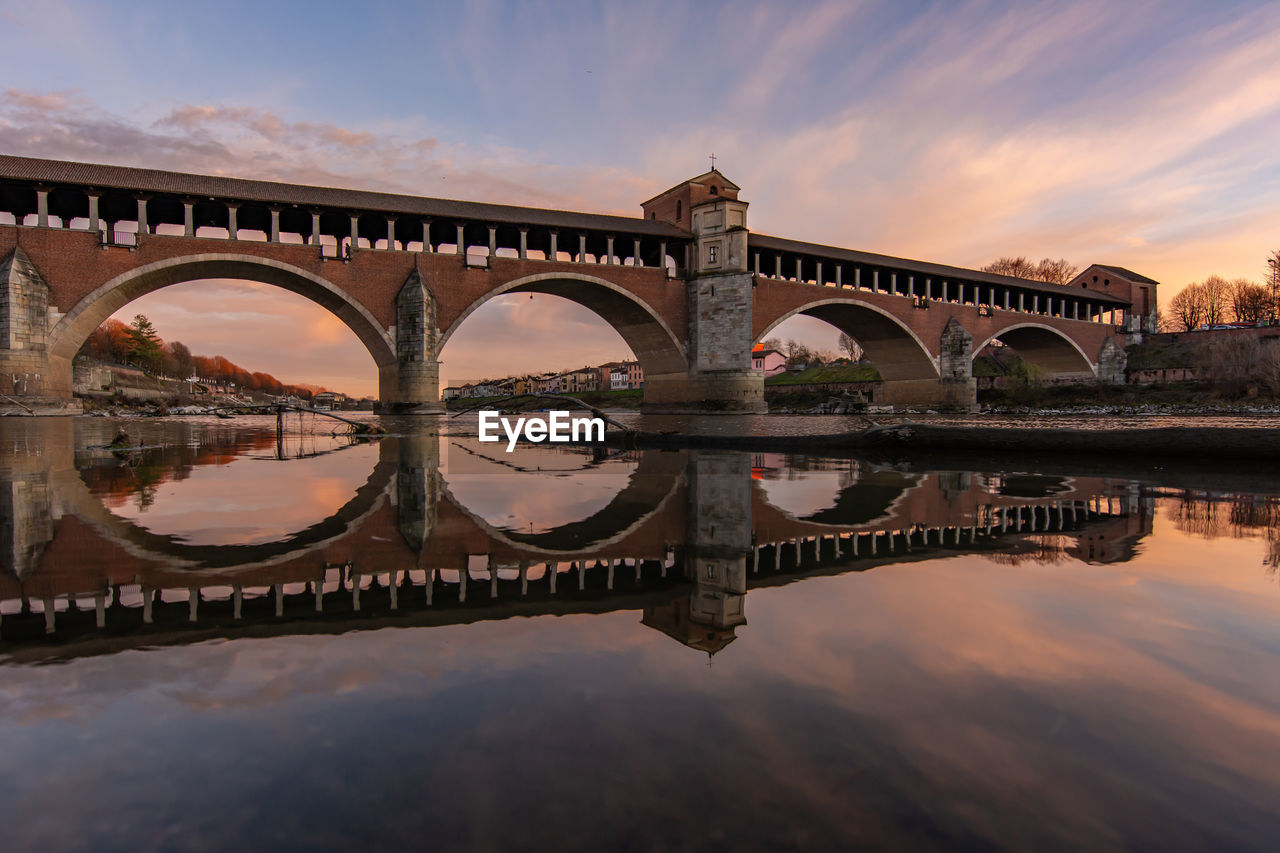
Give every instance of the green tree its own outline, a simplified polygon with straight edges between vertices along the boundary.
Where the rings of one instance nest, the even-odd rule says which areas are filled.
[[[128,338],[130,359],[147,373],[155,373],[164,361],[164,345],[148,318],[144,315],[138,314],[133,319],[126,333]]]

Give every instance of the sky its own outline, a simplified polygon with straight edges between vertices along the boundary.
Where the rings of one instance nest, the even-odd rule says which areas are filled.
[[[630,215],[651,195],[706,170],[710,152],[749,202],[752,231],[969,267],[1011,254],[1123,265],[1160,281],[1162,304],[1184,285],[1214,274],[1262,279],[1267,255],[1280,241],[1280,4],[1235,2],[502,3],[434,4],[221,3],[0,2],[0,152]],[[120,314],[147,313],[164,337],[290,381],[321,382],[352,394],[376,392],[374,364],[351,332],[302,298],[261,286],[204,282],[161,290],[129,305]],[[551,297],[508,297],[474,313],[441,353],[445,381],[604,361],[628,354],[620,338],[586,309]],[[835,349],[836,332],[813,320],[778,330]]]

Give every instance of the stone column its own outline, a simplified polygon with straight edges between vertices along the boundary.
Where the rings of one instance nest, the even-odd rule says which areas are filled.
[[[195,232],[194,215],[193,210],[194,206],[193,202],[188,201],[183,203],[184,209],[184,236],[190,238],[195,236]]]
[[[308,239],[312,245],[322,247],[321,236],[321,213],[318,211],[311,211],[311,232]]]
[[[456,254],[460,256],[466,256],[465,226],[462,223],[456,226]]]
[[[237,223],[238,205],[234,204],[227,204],[228,218],[228,238],[232,240],[238,239],[238,228]]]
[[[277,207],[272,207],[269,211],[270,215],[269,232],[268,236],[271,243],[280,243],[280,216],[281,210]]]
[[[579,233],[579,243],[577,261],[579,263],[586,263],[586,246],[587,236],[583,233]]]
[[[358,248],[358,216],[354,214],[350,216],[350,233],[349,237],[350,241],[348,254],[353,256]]]
[[[558,232],[554,230],[549,231],[550,245],[547,260],[552,261],[558,261],[558,248],[557,244],[558,238]]]
[[[422,251],[429,254],[434,252],[431,240],[431,219],[422,219],[423,239],[423,247]]]
[[[492,258],[496,257],[497,247],[497,238],[496,234],[497,228],[491,224],[488,228],[488,257],[492,259]]]
[[[615,264],[615,253],[614,249],[615,239],[613,235],[607,235],[606,240],[606,264],[611,265]]]
[[[633,242],[633,266],[643,266],[641,254],[641,240],[637,238]]]
[[[10,398],[29,398],[21,404],[42,414],[72,414],[81,411],[81,403],[72,397],[72,368],[70,359],[52,357],[47,348],[51,290],[22,247],[18,246],[0,259],[0,394]]]
[[[49,226],[49,212],[48,199],[49,191],[46,189],[37,189],[37,226],[43,228]]]
[[[387,216],[387,250],[391,251],[395,250],[395,233],[396,217]]]
[[[444,408],[439,399],[439,366],[437,351],[439,334],[435,318],[435,300],[416,269],[409,276],[398,295],[396,305],[396,339],[397,363],[379,368],[379,411],[412,414],[435,414],[443,412]]]
[[[147,198],[140,195],[137,199],[137,216],[138,228],[137,233],[139,237],[149,233],[147,218]]]
[[[518,256],[520,260],[527,260],[528,231],[527,227],[523,226],[519,228],[519,243]]]
[[[1108,338],[1100,350],[1096,372],[1099,381],[1105,384],[1121,385],[1125,383],[1127,363],[1127,355],[1125,350],[1119,346],[1114,338]]]
[[[100,202],[100,196],[91,192],[88,196],[89,213],[88,218],[88,229],[95,232],[99,230],[100,226],[99,206]]]

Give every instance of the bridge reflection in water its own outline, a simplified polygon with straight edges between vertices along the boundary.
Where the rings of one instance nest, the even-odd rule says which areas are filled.
[[[1153,502],[1127,481],[1096,477],[903,471],[849,459],[812,459],[724,452],[568,453],[572,464],[628,472],[624,487],[590,515],[538,531],[497,523],[459,501],[441,467],[442,446],[465,441],[429,431],[380,441],[371,471],[343,505],[303,529],[257,544],[192,545],[179,535],[158,533],[107,508],[97,486],[112,467],[172,471],[208,463],[183,444],[124,452],[78,450],[109,436],[105,422],[56,420],[5,424],[0,497],[7,520],[0,578],[0,636],[13,654],[67,656],[222,636],[333,632],[397,625],[441,625],[526,615],[641,610],[643,623],[695,649],[714,653],[729,644],[746,620],[746,597],[752,589],[958,553],[1009,556],[1055,550],[1092,563],[1125,560],[1152,525]],[[546,471],[492,475],[491,491],[545,486]],[[825,488],[792,501],[796,473]]]

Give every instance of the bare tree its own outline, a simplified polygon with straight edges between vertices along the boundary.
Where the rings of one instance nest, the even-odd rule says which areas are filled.
[[[1029,261],[1025,256],[1005,256],[986,266],[982,267],[982,271],[1021,278],[1065,285],[1078,274],[1079,268],[1064,259],[1043,258],[1039,263]]]
[[[1027,279],[1032,278],[1037,266],[1031,262],[1024,256],[1003,256],[992,263],[981,268],[985,272]]]
[[[1226,322],[1226,318],[1229,308],[1232,286],[1224,277],[1216,275],[1210,275],[1201,285],[1203,297],[1204,322],[1210,325],[1216,325]]]
[[[842,333],[839,337],[838,344],[839,351],[841,352],[851,360],[855,362],[860,362],[865,352],[858,342],[846,333]]]
[[[1230,309],[1233,320],[1240,322],[1256,322],[1267,317],[1272,307],[1269,288],[1239,277],[1230,283]]]
[[[793,365],[806,364],[810,361],[812,354],[809,348],[803,344],[794,340],[790,339],[785,342],[784,349],[788,366]]]
[[[1199,327],[1204,321],[1204,305],[1202,288],[1199,284],[1194,282],[1187,285],[1173,297],[1169,304],[1168,315],[1169,330],[1182,331],[1190,331]]]
[[[762,345],[765,350],[774,350],[780,353],[784,352],[784,345],[781,340],[775,337],[763,340]]]

